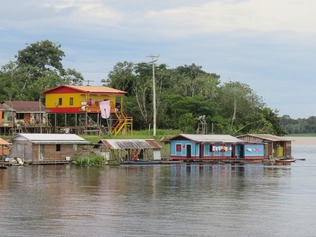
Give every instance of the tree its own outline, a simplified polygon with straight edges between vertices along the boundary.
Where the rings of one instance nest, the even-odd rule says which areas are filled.
[[[65,55],[61,49],[61,45],[53,43],[47,40],[46,40],[28,45],[25,49],[19,51],[14,62],[10,62],[3,66],[1,72],[1,84],[3,85],[0,89],[1,98],[13,100],[38,100],[42,91],[62,84],[68,84],[81,85],[84,79],[82,75],[74,69],[67,69],[65,70],[62,64],[62,59]]]
[[[19,51],[16,56],[17,62],[18,67],[22,67],[27,68],[32,77],[36,79],[43,76],[46,71],[53,71],[57,72],[61,76],[65,74],[65,72],[62,63],[62,59],[65,55],[61,49],[61,45],[53,43],[48,40],[44,40],[39,42],[30,44],[24,49]]]
[[[108,78],[107,80],[104,79],[100,81],[103,82],[105,86],[113,87],[114,88],[128,92],[129,95],[133,95],[135,90],[134,88],[136,82],[135,67],[134,63],[125,61],[117,63],[109,73]]]
[[[197,66],[193,64],[189,66],[188,65],[180,66],[173,70],[173,74],[172,75],[171,80],[174,86],[172,89],[178,94],[185,96],[203,96],[210,99],[211,96],[215,96],[216,89],[220,82],[219,79],[219,75],[207,73],[203,71],[201,66]]]
[[[203,71],[201,67],[194,64],[190,65],[180,66],[173,69],[164,64],[155,65],[157,117],[157,124],[159,128],[178,129],[187,132],[194,132],[197,128],[198,117],[204,114],[209,128],[209,132],[224,133],[235,135],[242,133],[255,132],[265,132],[269,133],[282,134],[282,130],[278,125],[277,111],[269,110],[263,101],[248,85],[238,82],[230,82],[220,85],[220,76],[216,74]],[[134,64],[130,62],[117,63],[109,74],[108,79],[103,81],[108,85],[117,89],[128,91],[125,108],[126,112],[134,117],[134,129],[140,129],[147,128],[152,120],[152,105],[153,101],[152,92],[152,65],[146,63]]]
[[[261,97],[257,96],[249,86],[245,84],[238,82],[228,82],[221,86],[220,91],[218,99],[221,110],[220,115],[230,119],[230,123],[226,125],[227,132],[231,134],[236,134],[250,129],[254,126],[261,120],[260,111],[263,108],[264,104]]]

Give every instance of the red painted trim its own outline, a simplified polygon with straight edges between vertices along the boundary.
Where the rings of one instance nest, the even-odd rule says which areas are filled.
[[[60,94],[79,93],[89,94],[104,95],[111,95],[122,96],[128,92],[126,92],[111,88],[108,88],[109,91],[104,91],[104,87],[100,90],[96,89],[97,90],[87,90],[87,86],[80,87],[74,88],[74,86],[66,85],[61,85],[47,90],[43,92],[40,93],[45,94]]]
[[[66,94],[77,93],[81,93],[79,92],[85,93],[82,91],[76,90],[72,88],[66,87],[59,87],[61,88],[57,88],[49,92],[49,94]]]
[[[197,157],[198,156],[193,156],[190,158],[185,157],[181,156],[170,156],[171,161],[172,160],[176,160],[191,161],[203,161],[220,160],[244,160],[240,158],[236,158],[228,156],[209,156],[201,158]]]
[[[264,157],[265,156],[248,156],[244,157],[244,159],[248,160],[247,159],[249,160],[252,159],[250,160],[255,159],[257,160],[258,159],[262,159],[263,161]]]
[[[69,108],[65,107],[66,108],[48,108],[51,112],[56,113],[73,113],[84,112],[86,111],[82,111],[80,107],[73,107]]]
[[[92,106],[90,107],[86,107],[86,110],[83,111],[81,108],[82,107],[57,107],[47,108],[50,112],[55,113],[83,113],[87,112],[88,113],[100,113],[100,108],[96,106]],[[115,112],[115,108],[111,108],[111,113],[114,114]]]

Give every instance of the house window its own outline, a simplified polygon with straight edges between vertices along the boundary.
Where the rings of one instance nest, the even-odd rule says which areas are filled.
[[[176,152],[181,152],[181,144],[176,144]]]
[[[59,98],[58,101],[58,105],[61,106],[62,104],[62,98]]]
[[[24,118],[24,113],[17,113],[16,115],[16,119],[21,120],[25,119]]]
[[[60,144],[56,144],[56,151],[61,151],[61,145]]]
[[[213,152],[214,150],[213,149],[213,145],[210,144],[209,147],[209,152]]]
[[[69,105],[71,105],[72,107],[73,103],[73,97],[70,97],[69,101]]]

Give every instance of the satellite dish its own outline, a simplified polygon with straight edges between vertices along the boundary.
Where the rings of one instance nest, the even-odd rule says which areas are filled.
[[[86,106],[84,104],[82,107],[81,105],[81,110],[85,111],[86,110]]]

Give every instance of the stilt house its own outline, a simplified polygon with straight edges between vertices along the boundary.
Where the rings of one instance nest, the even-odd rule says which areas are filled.
[[[4,101],[0,107],[0,133],[3,135],[13,135],[17,133],[24,132],[39,132],[49,127],[48,123],[47,114],[48,111],[43,104],[38,101]]]
[[[45,96],[45,104],[53,116],[52,123],[56,128],[56,132],[64,131],[69,132],[90,134],[91,133],[96,133],[100,135],[105,133],[108,134],[117,135],[121,133],[131,133],[133,120],[124,113],[123,97],[126,92],[108,87],[100,86],[84,86],[62,85],[42,92]]]

